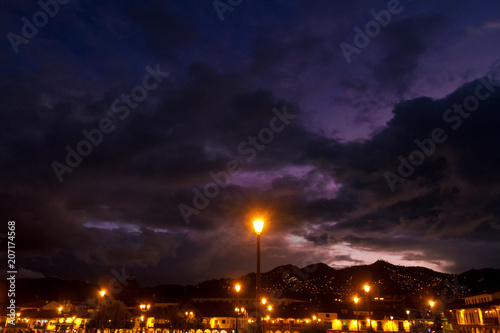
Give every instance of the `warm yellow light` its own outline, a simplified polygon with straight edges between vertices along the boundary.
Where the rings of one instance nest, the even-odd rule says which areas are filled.
[[[19,317],[20,315],[20,313],[16,313],[16,316]]]
[[[144,316],[141,316],[141,321],[144,321]]]
[[[59,307],[58,310],[60,313],[62,311],[62,307]]]
[[[75,321],[76,324],[80,324],[81,323],[81,319],[79,318],[78,317]]]
[[[318,322],[321,322],[321,319],[318,319]]]
[[[272,311],[273,308],[272,305],[269,305],[267,309],[270,311]]]
[[[267,300],[267,299],[264,298],[260,301],[262,301],[262,304],[266,304]]]
[[[364,288],[365,292],[369,292],[370,290],[370,286],[369,285],[365,285]]]
[[[193,313],[192,310],[191,312],[190,310],[189,315],[191,315],[192,317]]]
[[[358,303],[359,299],[360,298],[354,297],[353,299],[355,303]]]
[[[241,288],[241,287],[238,283],[235,287],[236,292],[239,292]]]
[[[270,317],[268,316],[266,316],[266,318],[268,321]]]
[[[106,292],[105,290],[101,290],[100,292],[100,296],[103,297],[105,296]]]
[[[264,222],[261,220],[257,220],[253,222],[255,232],[258,234],[260,234],[263,228]]]
[[[435,303],[434,301],[430,301],[429,303],[431,307],[433,307]]]
[[[315,316],[313,316],[312,319],[315,320],[318,318]]]

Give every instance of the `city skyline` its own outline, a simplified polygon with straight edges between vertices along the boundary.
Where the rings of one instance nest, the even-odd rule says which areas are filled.
[[[424,267],[453,274],[486,267],[499,268],[500,234],[500,133],[500,38],[499,3],[492,1],[473,2],[392,0],[339,3],[324,1],[226,1],[116,2],[43,1],[1,4],[3,40],[1,56],[1,124],[2,179],[0,209],[2,220],[16,222],[16,261],[18,278],[52,276],[65,279],[98,280],[116,271],[132,273],[147,286],[165,283],[192,284],[211,279],[240,276],[255,271],[256,239],[251,222],[260,217],[264,222],[261,240],[262,272],[287,263],[302,267],[319,262],[338,268],[369,264],[381,259],[399,265]]]

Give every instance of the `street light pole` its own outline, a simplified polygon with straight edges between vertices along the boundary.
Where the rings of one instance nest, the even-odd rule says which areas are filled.
[[[103,304],[105,299],[106,291],[104,290],[99,291],[99,293],[101,297],[99,304],[98,321],[97,326],[102,326],[101,327],[101,333],[103,332],[104,328],[103,328],[101,312],[103,307]],[[99,324],[100,322],[100,325]]]
[[[391,325],[392,331],[394,333],[394,323],[393,318],[395,317],[391,316],[390,317],[391,321]]]
[[[240,310],[239,299],[239,292],[241,288],[241,287],[238,283],[235,287],[235,288],[237,295],[237,302],[236,319],[236,326],[235,333],[238,333],[239,315]]]
[[[359,320],[358,315],[357,304],[359,300],[359,298],[358,297],[354,297],[355,307],[356,315],[357,331],[359,333]]]
[[[261,325],[262,325],[261,317],[259,312],[260,302],[261,285],[260,268],[260,235],[263,228],[264,222],[261,220],[257,220],[253,222],[257,238],[257,252],[256,275],[256,303],[255,301],[256,307],[256,323],[257,321],[256,333],[262,333],[262,329]]]
[[[368,316],[369,321],[370,333],[372,332],[372,322],[370,316],[371,316],[370,309],[369,304],[370,306],[369,296],[368,294],[370,290],[370,286],[366,285],[365,284],[364,289],[366,293],[367,298]]]
[[[411,333],[412,331],[412,322],[410,320],[410,310],[406,310],[406,313],[408,318],[409,326],[410,324],[409,331]]]
[[[148,317],[143,315],[142,317],[141,315],[141,324],[143,324],[142,331],[143,329],[142,333],[143,331],[144,333],[144,326],[146,327],[146,331],[148,331]],[[139,309],[144,313],[148,312],[151,306],[149,305],[151,304],[140,304]],[[146,319],[145,324],[144,322],[144,318]]]

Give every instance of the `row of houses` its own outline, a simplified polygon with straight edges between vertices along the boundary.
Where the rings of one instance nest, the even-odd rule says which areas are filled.
[[[395,332],[478,333],[500,333],[500,292],[472,296],[463,298],[463,305],[446,309],[411,309],[398,302],[373,301],[370,309],[360,307],[358,310],[357,304],[349,304],[338,302],[330,304],[315,304],[291,299],[269,300],[267,305],[258,307],[264,333],[296,333],[314,323],[322,325],[331,332]],[[121,330],[122,333],[178,333],[179,331],[195,333],[250,333],[254,331],[256,323],[256,307],[253,299],[239,298],[224,298],[216,299],[206,298],[204,299],[192,299],[188,302],[149,303],[145,300],[127,308],[131,317],[128,327]],[[3,333],[33,332],[38,333],[60,332],[65,333],[83,333],[91,331],[88,325],[92,319],[99,315],[99,306],[84,306],[70,302],[38,301],[16,308],[15,325],[9,324],[7,309],[2,309],[1,317]],[[182,318],[181,323],[172,321],[173,310]]]

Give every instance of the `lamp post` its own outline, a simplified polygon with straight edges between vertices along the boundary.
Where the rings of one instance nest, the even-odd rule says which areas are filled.
[[[235,288],[237,295],[237,299],[236,316],[236,326],[235,333],[238,333],[239,315],[240,310],[239,305],[239,293],[241,289],[241,287],[238,283],[235,287]]]
[[[264,308],[265,304],[266,306],[267,300],[266,298],[262,298],[261,303],[262,303],[262,308]],[[265,333],[265,322],[263,319],[262,324],[262,333]],[[269,321],[269,316],[266,317],[267,321]]]
[[[359,333],[359,321],[357,308],[357,304],[359,300],[359,298],[358,297],[354,297],[355,306],[356,316],[357,332]]]
[[[253,223],[256,234],[257,240],[257,252],[256,275],[256,303],[255,301],[256,307],[256,333],[262,333],[261,321],[261,317],[259,311],[260,302],[259,304],[261,288],[260,265],[260,235],[264,225],[264,222],[261,220],[257,220],[253,222]]]
[[[412,322],[410,320],[410,310],[406,310],[407,318],[408,316],[408,321],[410,326],[409,328],[409,332],[411,333],[412,329]]]
[[[144,326],[146,326],[146,330],[148,330],[148,318],[144,316],[141,316],[141,323],[143,327],[142,328],[142,332],[144,332]],[[146,313],[150,308],[150,304],[140,304],[140,306],[139,307],[142,312]],[[144,319],[146,319],[145,323],[144,324]]]
[[[370,319],[371,314],[369,304],[370,304],[369,300],[369,296],[368,294],[370,290],[370,286],[369,285],[365,285],[364,288],[364,290],[366,294],[367,298],[368,316],[369,323],[370,333],[372,332],[372,328],[371,317]]]
[[[61,315],[62,313],[63,307],[58,307],[58,321],[57,319],[58,325],[56,325],[56,332],[58,331],[57,328],[58,327],[59,327],[59,331],[61,331],[62,327],[61,319]]]
[[[103,305],[104,300],[105,298],[106,292],[105,290],[101,290],[99,291],[100,299],[98,312],[97,325],[95,326],[100,327],[101,333],[103,332],[103,324],[100,322],[102,322],[101,313]]]
[[[391,325],[392,331],[394,333],[394,322],[393,321],[394,317],[392,316],[390,316],[391,321]]]
[[[246,309],[237,307],[235,309],[237,321],[236,322],[236,333],[238,332],[238,323],[239,319],[238,318],[240,313],[243,317],[245,310]]]
[[[271,330],[270,320],[270,316],[268,314],[266,317],[268,325],[268,330]],[[267,309],[269,313],[271,312],[273,308],[272,305],[268,305]],[[264,332],[265,333],[265,329]]]

